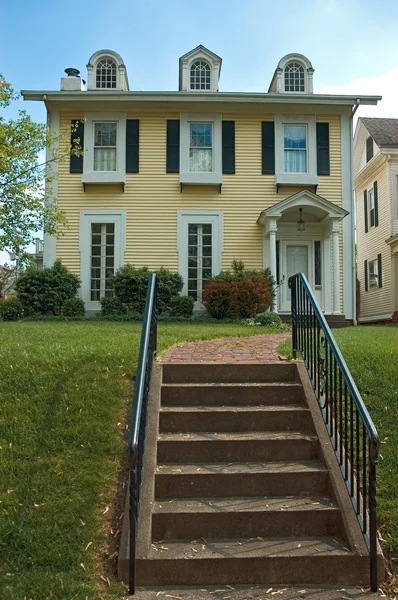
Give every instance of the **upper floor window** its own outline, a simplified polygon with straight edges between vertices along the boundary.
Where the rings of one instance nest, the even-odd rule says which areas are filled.
[[[373,138],[369,136],[366,141],[366,162],[369,162],[373,157]]]
[[[210,65],[204,61],[200,60],[193,63],[190,70],[190,90],[210,90],[211,86],[211,76]]]
[[[307,125],[284,124],[284,173],[307,173]]]
[[[117,122],[94,122],[94,171],[116,171],[117,134]]]
[[[190,135],[189,158],[189,172],[213,172],[213,162],[212,158],[213,148],[213,123],[190,123]]]
[[[369,219],[370,227],[376,226],[375,225],[375,209],[374,192],[374,188],[372,188],[368,191],[368,195],[369,215]]]
[[[96,69],[96,88],[102,88],[115,89],[117,86],[117,67],[115,62],[111,59],[106,57],[98,61]]]
[[[285,68],[284,74],[285,86],[285,92],[305,92],[305,85],[304,70],[303,66],[299,63],[295,62],[290,62]]]

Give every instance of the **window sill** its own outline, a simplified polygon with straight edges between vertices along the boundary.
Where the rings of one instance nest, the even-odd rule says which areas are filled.
[[[91,172],[87,173],[82,173],[82,183],[85,184],[89,183],[92,184],[106,184],[119,183],[124,185],[126,181],[126,177],[125,173],[117,172]]]
[[[312,185],[317,186],[319,183],[319,177],[316,175],[308,173],[275,173],[275,181],[276,185]]]
[[[185,173],[180,173],[180,183],[186,184],[209,185],[218,185],[222,184],[222,173],[196,173],[189,172]]]

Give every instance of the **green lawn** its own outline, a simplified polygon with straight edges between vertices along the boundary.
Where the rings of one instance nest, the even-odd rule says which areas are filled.
[[[381,440],[380,457],[377,474],[378,480],[378,514],[379,528],[382,536],[393,555],[398,556],[398,438],[397,434],[398,418],[398,326],[361,326],[344,329],[333,330],[334,335],[377,428]],[[277,348],[287,356],[291,353],[291,341],[287,340]]]
[[[108,585],[107,559],[111,525],[109,521],[121,461],[125,455],[125,420],[131,401],[131,375],[136,367],[141,329],[141,324],[87,321],[73,323],[51,322],[0,323],[0,600],[42,600],[46,599],[85,600],[119,598],[124,588],[111,577]],[[193,323],[164,323],[159,326],[159,352],[180,341],[257,334],[258,329],[233,324]],[[117,535],[117,523],[111,529]],[[271,331],[262,327],[261,333]]]

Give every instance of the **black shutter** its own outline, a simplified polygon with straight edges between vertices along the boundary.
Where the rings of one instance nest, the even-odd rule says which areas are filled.
[[[82,152],[84,148],[84,122],[80,120],[71,120],[71,147],[75,148],[77,143],[79,146]],[[70,157],[70,173],[83,173],[83,154],[78,156],[71,154]]]
[[[222,121],[222,174],[235,174],[235,121]]]
[[[364,267],[365,285],[365,291],[368,291],[368,262],[366,259],[364,262]]]
[[[275,174],[275,140],[274,125],[274,121],[263,121],[262,124],[262,174]]]
[[[329,123],[316,123],[317,152],[317,175],[330,175],[330,161],[329,138]]]
[[[374,194],[374,205],[375,223],[375,227],[377,227],[379,223],[378,214],[378,188],[377,181],[375,181],[373,186]]]
[[[133,119],[135,120],[128,119],[126,122],[126,173],[139,173],[139,120]]]
[[[368,219],[367,200],[367,190],[364,190],[364,211],[365,229],[365,233],[369,232],[368,231]]]
[[[167,120],[167,145],[166,168],[166,173],[179,173],[180,153],[180,120]]]
[[[378,287],[381,288],[382,288],[382,255],[380,254],[379,253],[377,257],[378,269]]]

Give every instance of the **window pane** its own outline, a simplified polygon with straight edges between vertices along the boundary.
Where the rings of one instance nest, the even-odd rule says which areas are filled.
[[[321,242],[319,241],[315,241],[314,243],[315,265],[315,285],[319,285],[319,287],[322,283],[321,272]]]
[[[188,268],[196,268],[197,266],[197,258],[193,258],[189,257],[188,260]]]
[[[101,254],[101,247],[99,246],[92,246],[92,256],[100,256]]]
[[[94,125],[95,129],[94,142],[95,147],[103,147],[116,146],[117,132],[117,122],[97,122]]]
[[[190,123],[190,147],[212,147],[212,123]]]
[[[203,235],[203,246],[211,246],[212,242],[212,236],[210,235]]]
[[[195,224],[189,224],[188,227],[188,233],[191,234],[197,234],[197,232],[198,226]]]
[[[306,149],[306,125],[284,125],[284,149]]]
[[[212,149],[205,149],[191,148],[189,156],[189,168],[190,172],[212,172]]]
[[[306,152],[304,151],[285,150],[284,157],[284,171],[292,173],[306,173],[307,169]]]
[[[101,224],[93,224],[92,223],[91,228],[92,233],[101,233]]]
[[[205,224],[202,226],[203,230],[203,234],[211,234],[212,232],[212,225],[210,224]]]
[[[196,257],[197,255],[197,246],[189,246],[188,249],[188,256],[191,257]]]
[[[188,245],[196,245],[197,243],[197,235],[191,235],[193,234],[189,235],[188,236]]]
[[[116,148],[94,148],[94,171],[116,171]]]

